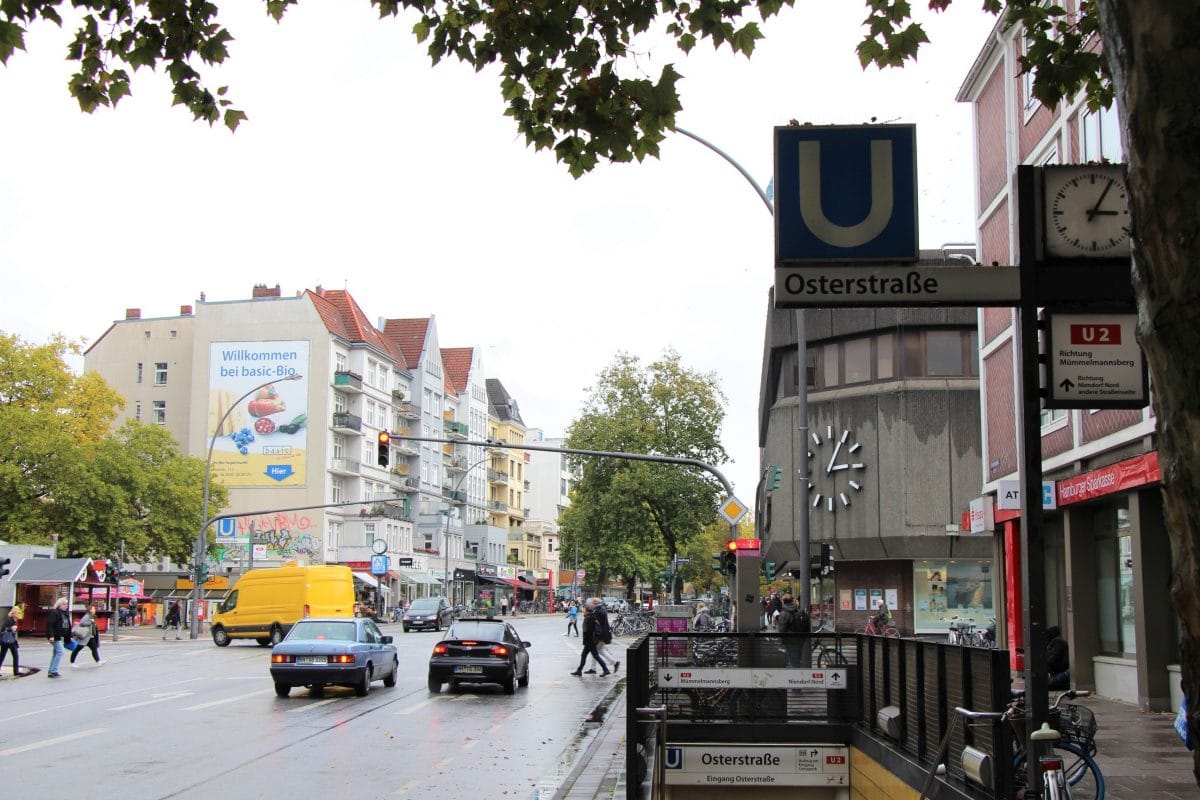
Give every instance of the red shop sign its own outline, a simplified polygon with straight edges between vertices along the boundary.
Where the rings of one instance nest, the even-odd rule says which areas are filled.
[[[1057,481],[1058,505],[1062,506],[1085,501],[1106,495],[1125,491],[1139,486],[1160,482],[1161,476],[1157,452],[1155,451],[1075,477]]]

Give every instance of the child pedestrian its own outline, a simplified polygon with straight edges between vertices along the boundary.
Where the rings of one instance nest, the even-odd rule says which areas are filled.
[[[576,603],[572,601],[568,604],[567,613],[567,630],[564,636],[570,636],[572,629],[574,630],[577,637],[579,636],[579,630],[577,622],[578,614],[578,608]]]
[[[102,665],[106,662],[99,656],[99,643],[100,639],[96,617],[96,607],[92,604],[81,619],[72,630],[71,634],[76,643],[76,648],[71,652],[70,661],[72,668],[77,668],[76,659],[86,646],[91,652],[96,665]]]

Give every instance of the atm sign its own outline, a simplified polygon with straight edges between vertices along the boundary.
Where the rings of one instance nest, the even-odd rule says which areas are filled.
[[[1122,341],[1122,333],[1120,324],[1070,324],[1069,329],[1069,337],[1071,345],[1120,345]]]

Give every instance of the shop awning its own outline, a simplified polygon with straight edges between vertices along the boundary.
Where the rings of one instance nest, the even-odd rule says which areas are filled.
[[[14,584],[39,585],[54,585],[82,582],[86,576],[90,560],[86,558],[63,559],[24,558],[13,572],[9,580]]]
[[[441,580],[426,573],[404,573],[405,578],[406,578],[417,584],[436,585],[441,585]]]
[[[366,573],[352,572],[353,578],[373,589],[380,587],[376,576]],[[386,594],[390,593],[390,589],[385,582],[382,586],[382,590]]]

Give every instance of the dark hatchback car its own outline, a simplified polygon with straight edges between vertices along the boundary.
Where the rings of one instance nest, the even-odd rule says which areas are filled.
[[[449,625],[453,620],[452,609],[444,597],[425,597],[414,599],[406,610],[402,619],[403,629],[406,633],[414,629],[427,629],[438,631]]]
[[[448,682],[452,690],[462,683],[498,683],[507,694],[514,694],[518,686],[528,687],[530,677],[528,648],[531,642],[521,640],[511,624],[498,620],[467,618],[454,622],[444,638],[435,646],[429,662],[428,688],[431,693],[439,693],[443,684]]]
[[[326,685],[338,685],[353,688],[358,696],[367,696],[372,682],[381,679],[386,687],[395,687],[398,673],[398,655],[391,636],[383,635],[372,620],[365,618],[315,618],[301,620],[293,626],[284,640],[272,649],[270,671],[278,697],[286,697],[294,686],[309,686],[313,694],[320,694]]]

